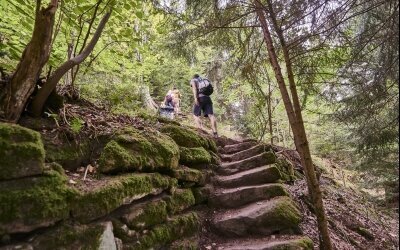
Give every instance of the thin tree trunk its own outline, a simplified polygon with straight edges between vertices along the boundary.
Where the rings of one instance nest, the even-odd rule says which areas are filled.
[[[59,67],[58,67],[47,81],[45,85],[40,89],[38,93],[35,97],[32,103],[32,114],[39,117],[42,112],[44,104],[50,94],[55,88],[60,79],[72,68],[82,62],[87,58],[94,48],[105,26],[108,21],[112,11],[108,11],[103,17],[99,24],[96,31],[88,45],[85,48],[79,55],[72,58],[64,63]]]
[[[273,135],[272,115],[272,98],[271,83],[272,82],[268,81],[268,93],[267,97],[268,113],[268,121],[269,125],[270,141],[271,145],[273,145],[274,144]]]
[[[301,161],[306,175],[308,189],[314,205],[318,222],[318,227],[320,234],[320,248],[330,250],[332,246],[329,235],[327,221],[324,210],[321,191],[319,185],[312,161],[302,116],[291,64],[289,54],[284,39],[282,30],[278,26],[272,8],[271,2],[267,1],[268,3],[270,15],[273,21],[273,24],[276,31],[283,50],[289,82],[291,92],[293,100],[293,105],[290,99],[277,57],[262,5],[258,0],[254,0],[256,7],[256,11],[261,23],[268,52],[270,61],[273,67],[284,103],[291,127],[292,127],[296,147],[301,157]]]
[[[50,55],[51,45],[55,15],[58,5],[58,0],[51,0],[47,8],[41,8],[41,0],[37,0],[36,13],[34,28],[31,40],[26,47],[21,57],[21,59],[9,83],[6,85],[5,90],[0,96],[0,117],[11,122],[17,122],[25,108],[27,101],[32,94],[36,86],[36,82],[40,75],[42,69],[48,60]]]
[[[152,98],[150,94],[150,90],[148,86],[147,85],[143,85],[141,89],[141,97],[143,105],[146,109],[151,111],[154,112],[158,110],[158,106]]]

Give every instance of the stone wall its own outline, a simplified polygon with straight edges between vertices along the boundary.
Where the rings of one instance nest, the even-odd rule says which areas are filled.
[[[210,168],[219,161],[216,152],[216,145],[212,139],[200,135],[190,129],[175,125],[164,125],[161,130],[127,128],[106,139],[102,138],[102,145],[95,147],[97,151],[96,158],[91,160],[97,171],[97,175],[89,181],[70,181],[76,168],[70,165],[75,162],[83,163],[74,159],[75,155],[88,160],[86,149],[92,147],[89,139],[80,147],[58,144],[42,139],[39,133],[17,125],[0,123],[0,249],[157,249],[163,247],[171,249],[187,249],[196,248],[196,239],[200,225],[200,217],[196,211],[199,204],[206,202],[207,198],[206,184],[209,182]]]

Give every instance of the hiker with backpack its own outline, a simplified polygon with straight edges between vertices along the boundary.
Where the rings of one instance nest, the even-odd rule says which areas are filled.
[[[213,87],[210,81],[206,78],[202,78],[197,74],[195,74],[190,82],[194,98],[193,114],[194,120],[198,128],[203,129],[200,117],[202,112],[204,116],[210,119],[211,126],[213,133],[213,137],[218,137],[216,120],[213,111],[213,104],[210,96],[213,92]]]

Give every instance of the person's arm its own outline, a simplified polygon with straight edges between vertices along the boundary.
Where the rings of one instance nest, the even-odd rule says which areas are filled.
[[[200,105],[199,104],[197,96],[197,90],[195,81],[192,80],[191,83],[193,95],[194,97],[194,101],[196,105]]]

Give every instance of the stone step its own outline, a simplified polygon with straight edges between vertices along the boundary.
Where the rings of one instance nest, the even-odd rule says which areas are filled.
[[[288,250],[310,250],[314,249],[312,240],[307,237],[297,236],[293,236],[288,238],[288,237],[277,239],[266,238],[264,239],[255,239],[239,240],[219,245],[217,247],[218,250],[275,250],[279,250],[283,249]]]
[[[259,154],[270,150],[271,148],[271,146],[270,145],[262,144],[258,144],[246,150],[240,151],[236,153],[232,154],[223,154],[221,155],[221,159],[226,162],[228,162],[239,161],[239,160],[248,158]]]
[[[281,178],[281,174],[278,168],[274,165],[270,165],[266,166],[263,166],[255,168],[249,170],[226,176],[219,176],[214,179],[215,186],[226,187],[226,188],[233,187],[237,187],[249,185],[255,185],[269,183],[273,183],[279,181]]]
[[[265,165],[272,164],[276,162],[276,157],[274,153],[270,151],[268,151],[246,159],[238,161],[227,163],[222,163],[220,167],[216,169],[219,174],[224,175],[231,175],[236,173]]]
[[[231,154],[248,149],[254,146],[257,142],[253,141],[244,141],[246,142],[241,142],[237,144],[227,145],[220,149],[220,153],[225,154]]]
[[[270,199],[277,196],[288,196],[287,192],[282,184],[262,184],[264,185],[251,186],[247,186],[238,188],[224,189],[219,189],[211,196],[209,201],[210,205],[216,207],[233,208],[238,207],[257,201]]]
[[[278,197],[268,200],[260,201],[240,208],[218,212],[214,216],[212,223],[216,233],[223,236],[232,238],[237,237],[241,237],[251,235],[260,235],[267,236],[273,234],[280,234],[285,233],[290,234],[299,232],[299,224],[301,220],[301,214],[293,202],[289,197]]]

